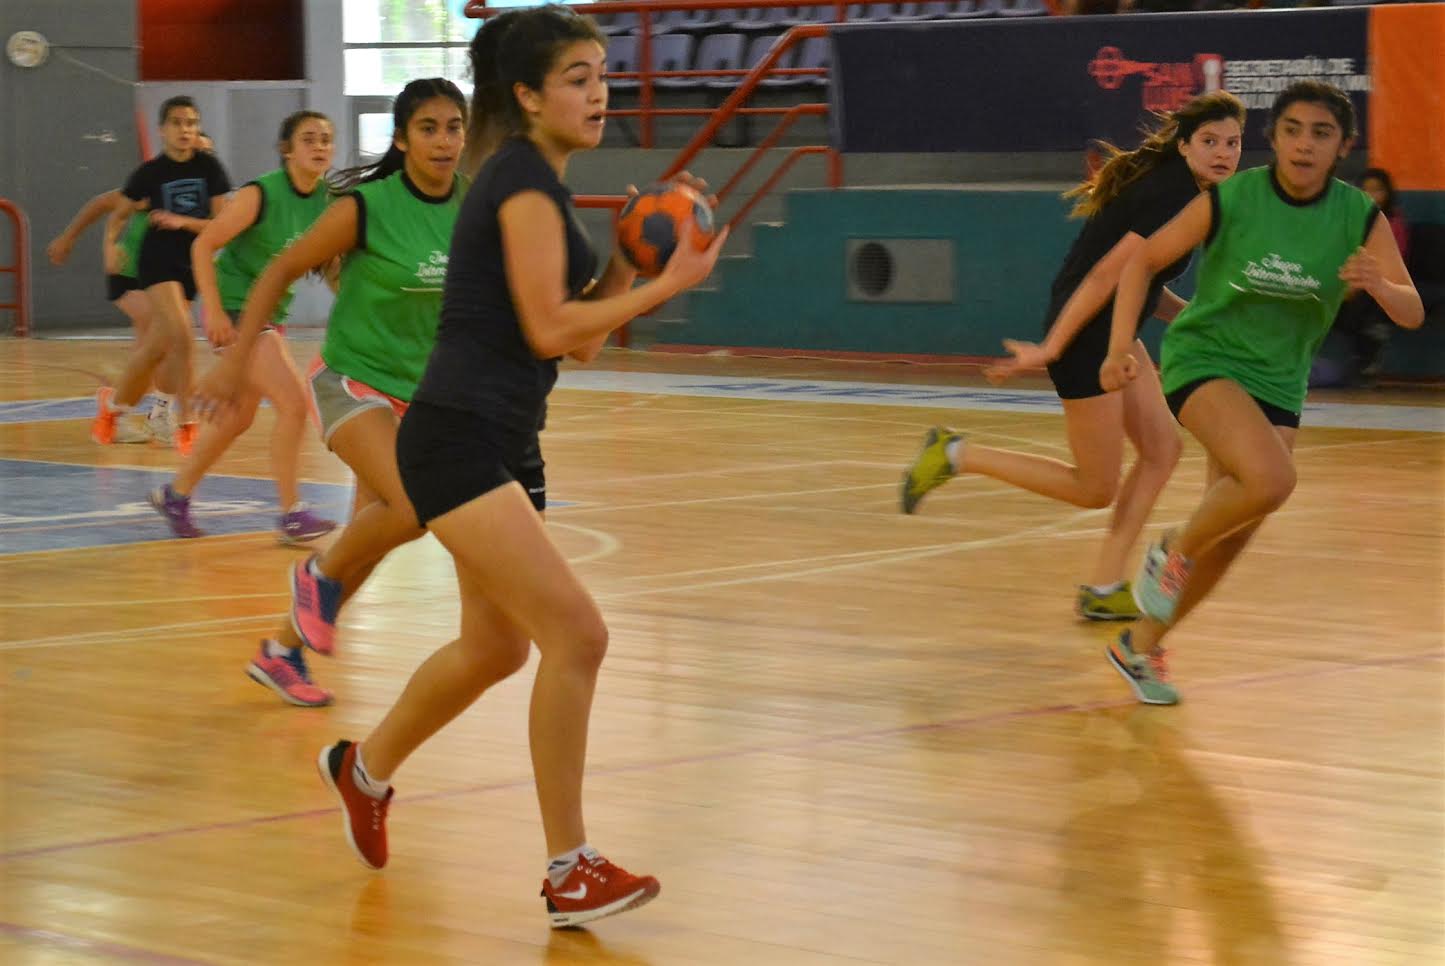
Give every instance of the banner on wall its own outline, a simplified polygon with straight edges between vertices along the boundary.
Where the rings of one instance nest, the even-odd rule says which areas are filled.
[[[1277,92],[1299,79],[1323,79],[1349,92],[1355,105],[1362,137],[1368,126],[1367,9],[1337,9],[1045,18],[888,25],[857,24],[833,27],[832,108],[835,143],[846,152],[1076,151],[1095,138],[1131,146],[1151,112],[1173,110],[1200,93],[1223,88],[1237,94],[1249,109],[1245,148],[1262,150],[1264,120]]]

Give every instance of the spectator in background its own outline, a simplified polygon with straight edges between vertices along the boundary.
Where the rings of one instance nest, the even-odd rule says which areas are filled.
[[[1384,350],[1394,327],[1382,308],[1367,293],[1359,292],[1345,301],[1336,317],[1335,326],[1345,338],[1350,354],[1345,378],[1347,382],[1372,382],[1378,377]],[[1380,168],[1367,168],[1356,180],[1357,186],[1370,196],[1387,220],[1403,259],[1408,261],[1410,228],[1398,209],[1393,181],[1387,171]]]

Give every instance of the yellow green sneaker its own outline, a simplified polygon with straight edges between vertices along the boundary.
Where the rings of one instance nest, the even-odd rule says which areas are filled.
[[[1123,581],[1117,589],[1107,594],[1099,594],[1093,587],[1081,584],[1076,602],[1076,613],[1083,619],[1094,621],[1131,621],[1139,619],[1142,615],[1134,599],[1130,581]]]
[[[922,449],[903,477],[901,492],[901,509],[904,514],[913,514],[925,494],[941,485],[957,474],[948,457],[947,448],[953,441],[962,441],[963,435],[945,427],[932,427],[926,435]]]

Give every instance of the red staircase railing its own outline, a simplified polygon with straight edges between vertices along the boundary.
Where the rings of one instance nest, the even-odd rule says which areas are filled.
[[[750,70],[651,71],[651,16],[671,10],[718,8],[832,6],[840,22],[847,7],[860,4],[863,0],[805,0],[801,3],[779,0],[679,0],[620,1],[588,3],[587,14],[638,12],[639,71],[608,73],[610,78],[640,78],[638,109],[608,109],[607,115],[642,117],[642,147],[652,147],[652,117],[659,116],[705,115],[709,118],[658,179],[665,180],[684,170],[713,140],[724,125],[737,116],[771,115],[779,118],[773,130],[755,146],[750,156],[717,193],[721,205],[800,117],[827,115],[828,105],[819,102],[772,108],[743,106],[766,76],[827,75],[824,68],[780,68],[776,66],[788,50],[807,38],[827,36],[827,26],[822,24],[797,25],[785,31],[764,57]],[[652,95],[652,77],[740,76],[742,80],[718,108],[655,108]],[[835,189],[843,185],[843,164],[841,154],[827,144],[795,147],[727,223],[735,228],[803,156],[822,155],[828,159],[828,184]],[[611,208],[615,218],[628,199],[622,195],[578,195],[573,200],[578,208]],[[488,8],[479,0],[472,0],[465,9],[467,17],[484,18],[504,12],[506,8]],[[625,346],[630,342],[627,326],[618,331],[618,344]]]
[[[14,225],[12,252],[13,262],[8,265],[0,265],[0,274],[12,274],[16,276],[14,287],[14,301],[0,304],[0,310],[12,309],[16,313],[15,336],[20,337],[29,336],[31,319],[30,288],[30,249],[28,217],[17,204],[0,197],[0,210],[9,215]]]

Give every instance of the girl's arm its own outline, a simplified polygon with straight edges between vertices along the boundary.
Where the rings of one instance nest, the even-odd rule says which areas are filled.
[[[274,314],[286,291],[302,274],[354,249],[357,240],[358,206],[354,196],[343,196],[331,205],[304,235],[271,260],[252,286],[236,326],[236,343],[197,384],[196,395],[203,410],[213,417],[227,409],[239,394],[252,348]]]
[[[1159,302],[1154,311],[1154,316],[1167,323],[1173,321],[1184,308],[1188,306],[1188,301],[1179,296],[1167,287],[1162,290]]]
[[[691,222],[685,224],[675,252],[660,276],[639,286],[620,292],[622,272],[610,269],[598,286],[615,294],[584,300],[568,300],[565,284],[566,239],[563,221],[555,203],[540,191],[526,190],[509,197],[499,209],[506,275],[523,335],[537,358],[555,358],[583,349],[641,314],[707,278],[727,238],[725,228],[705,251],[693,248]]]
[[[1144,238],[1132,231],[1125,234],[1108,253],[1088,273],[1066,303],[1042,344],[1049,353],[1048,361],[1053,362],[1064,352],[1087,323],[1092,320],[1114,294],[1126,264],[1145,242]]]
[[[202,322],[208,337],[214,346],[230,345],[235,339],[235,327],[224,311],[215,268],[215,258],[218,251],[254,224],[261,211],[261,187],[252,183],[237,192],[232,203],[226,205],[216,217],[203,223],[204,227],[190,247],[193,275],[202,305]]]
[[[63,265],[67,260],[78,237],[97,221],[111,214],[117,204],[124,202],[124,197],[119,190],[112,190],[98,194],[89,200],[77,213],[61,233],[47,245],[46,253],[51,262],[56,265]]]
[[[1114,297],[1114,306],[1108,357],[1100,368],[1100,384],[1107,391],[1117,391],[1137,375],[1137,361],[1130,350],[1136,336],[1137,323],[1151,282],[1156,274],[1204,242],[1209,234],[1213,218],[1211,197],[1204,193],[1193,200],[1173,219],[1146,240],[1128,261],[1121,275]]]
[[[1129,231],[1116,244],[1085,276],[1065,304],[1041,344],[1005,338],[1003,345],[1013,358],[986,369],[984,374],[993,384],[1001,384],[1022,370],[1035,369],[1050,364],[1059,358],[1082,330],[1100,311],[1112,295],[1124,266],[1132,255],[1145,242],[1141,236]]]
[[[618,252],[614,252],[602,277],[587,289],[580,298],[584,300],[594,301],[623,294],[633,287],[637,274],[636,269]],[[586,363],[595,359],[605,345],[609,334],[605,333],[580,347],[569,352],[568,356],[575,360]]]
[[[211,197],[210,203],[211,209],[211,218],[200,218],[189,216],[184,216],[165,210],[153,212],[150,217],[151,223],[159,228],[171,230],[184,230],[197,234],[201,233],[212,220],[217,217],[227,204],[227,196]]]
[[[1340,270],[1339,277],[1353,287],[1368,293],[1397,325],[1410,330],[1420,327],[1425,315],[1422,301],[1408,273],[1388,219],[1382,213],[1376,218],[1364,245],[1351,255]]]

